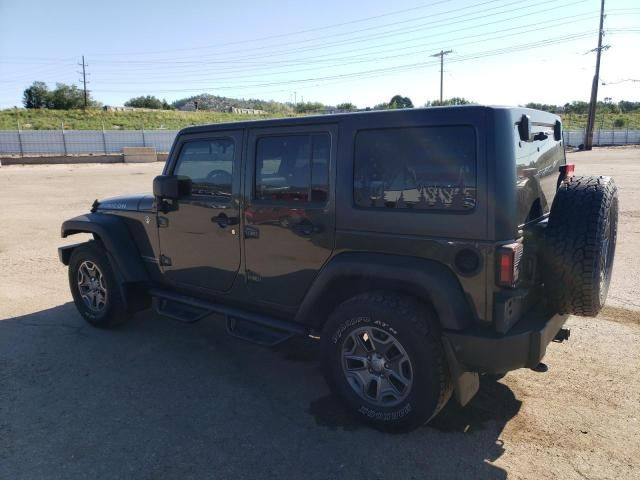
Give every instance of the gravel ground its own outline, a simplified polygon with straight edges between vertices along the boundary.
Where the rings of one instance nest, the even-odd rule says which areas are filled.
[[[498,380],[483,378],[479,395],[464,410],[451,404],[431,425],[405,435],[384,435],[353,422],[330,396],[318,368],[316,343],[301,338],[277,349],[263,349],[225,336],[222,322],[208,321],[186,326],[144,312],[122,330],[103,331],[87,327],[72,305],[65,270],[56,259],[60,224],[64,219],[87,211],[94,198],[150,190],[152,177],[161,171],[161,164],[16,166],[0,168],[0,436],[0,479],[85,478],[500,478],[625,479],[640,478],[640,285],[637,256],[640,240],[640,149],[618,148],[569,155],[580,173],[614,175],[621,191],[620,233],[608,308],[596,319],[571,318],[571,341],[550,346],[545,361],[550,367],[546,374],[521,369]]]

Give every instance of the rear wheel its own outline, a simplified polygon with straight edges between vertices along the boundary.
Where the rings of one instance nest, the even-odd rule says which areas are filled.
[[[69,283],[76,307],[85,320],[97,327],[108,328],[120,325],[126,321],[129,316],[109,260],[103,248],[96,242],[91,241],[78,247],[72,253],[69,264]]]
[[[361,420],[379,429],[389,431],[407,431],[422,425],[438,413],[451,396],[452,389],[446,362],[433,312],[426,306],[412,298],[386,292],[374,292],[357,296],[341,304],[331,316],[325,328],[322,340],[323,367],[327,381],[334,394],[339,396],[351,413]]]
[[[546,230],[545,283],[550,300],[555,311],[584,316],[596,316],[604,306],[610,284],[617,237],[618,207],[618,192],[614,181],[608,177],[577,176],[568,178],[560,185],[551,209],[548,226]]]

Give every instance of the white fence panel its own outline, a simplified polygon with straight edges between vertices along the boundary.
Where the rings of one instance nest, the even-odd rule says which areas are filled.
[[[168,152],[178,132],[174,130],[164,130],[144,131],[140,130],[120,131],[42,130],[35,130],[31,131],[0,131],[0,155],[65,155],[88,154],[121,154],[123,147],[133,147],[144,146],[155,147],[158,152]]]
[[[158,152],[168,152],[178,132],[174,130],[160,130],[144,131],[140,130],[118,131],[42,130],[31,130],[27,131],[0,131],[0,155],[64,155],[87,154],[121,154],[123,147],[133,147],[144,146],[155,147]],[[598,146],[636,144],[640,144],[640,130],[628,130],[624,129],[608,130],[595,129],[594,134],[593,145]],[[575,147],[584,143],[584,129],[564,130],[564,137],[565,145]]]

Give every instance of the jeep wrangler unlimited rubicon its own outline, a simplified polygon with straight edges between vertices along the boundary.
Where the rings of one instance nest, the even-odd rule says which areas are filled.
[[[564,324],[569,314],[595,316],[604,305],[610,280],[617,234],[618,196],[612,178],[575,176],[573,165],[566,163],[559,117],[524,108],[467,106],[359,113],[219,124],[186,128],[178,134],[163,171],[153,182],[153,194],[125,196],[95,202],[90,213],[63,222],[62,237],[86,231],[94,236],[89,242],[59,248],[60,261],[69,266],[70,289],[80,314],[97,328],[120,325],[133,313],[153,305],[159,314],[190,323],[215,313],[223,315],[230,335],[273,346],[295,335],[320,336],[323,369],[330,388],[356,417],[382,430],[410,430],[432,419],[452,396],[464,406],[477,391],[480,375],[538,366],[550,342],[568,338]]]

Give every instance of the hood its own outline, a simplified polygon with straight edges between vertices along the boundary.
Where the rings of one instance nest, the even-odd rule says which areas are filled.
[[[112,197],[96,201],[92,210],[107,210],[130,211],[150,210],[153,208],[154,198],[152,194],[148,193],[137,194],[122,196]]]

